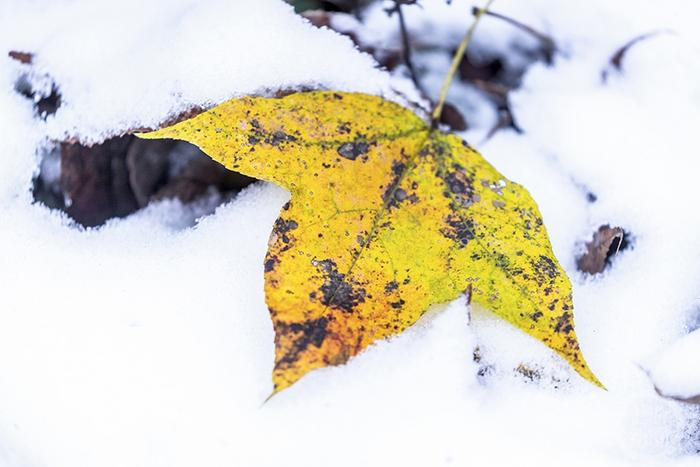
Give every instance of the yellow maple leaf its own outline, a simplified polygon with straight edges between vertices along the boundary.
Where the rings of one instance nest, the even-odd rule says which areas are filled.
[[[433,129],[407,108],[371,95],[316,90],[277,98],[248,97],[233,99],[195,117],[160,130],[138,135],[143,138],[172,138],[191,142],[229,169],[277,184],[292,192],[273,228],[264,264],[266,300],[275,329],[274,392],[288,387],[312,369],[341,364],[379,339],[398,334],[417,321],[430,305],[447,302],[470,289],[472,301],[489,309],[518,328],[537,338],[567,360],[586,380],[601,385],[584,361],[574,330],[571,284],[553,253],[539,210],[525,188],[506,179],[459,137]]]

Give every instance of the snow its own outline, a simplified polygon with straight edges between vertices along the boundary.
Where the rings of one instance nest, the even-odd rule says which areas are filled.
[[[700,331],[696,330],[675,342],[666,349],[653,357],[645,364],[656,387],[660,393],[666,396],[685,400],[696,399],[700,394],[700,369],[697,357],[700,352]]]
[[[0,2],[0,50],[35,51],[35,64],[31,68],[0,55],[0,368],[0,464],[15,467],[247,465],[698,465],[699,411],[695,406],[660,397],[653,386],[671,397],[692,398],[700,388],[697,361],[698,331],[678,341],[698,318],[700,257],[696,133],[700,120],[700,34],[694,24],[700,9],[696,2],[576,2],[498,0],[493,7],[553,36],[562,50],[553,67],[532,63],[511,103],[523,135],[504,130],[483,142],[496,116],[470,86],[456,82],[449,98],[460,105],[472,126],[465,134],[503,174],[527,186],[540,205],[557,254],[573,281],[577,330],[586,358],[608,391],[589,386],[541,345],[485,311],[468,307],[462,299],[434,309],[405,334],[374,346],[344,366],[317,370],[267,402],[273,356],[273,331],[264,302],[262,264],[270,228],[289,194],[271,185],[255,184],[189,229],[193,218],[208,210],[165,201],[96,229],[79,229],[62,214],[32,202],[31,185],[50,141],[70,137],[93,143],[129,129],[154,125],[193,106],[208,106],[231,97],[294,88],[328,88],[378,93],[398,100],[396,90],[415,100],[406,77],[377,70],[369,56],[356,52],[348,38],[306,24],[282,2],[172,1],[167,2],[19,1]],[[450,60],[433,46],[457,42],[469,22],[471,2],[428,0],[406,9],[410,32],[427,43],[416,59],[426,69],[424,87],[433,95]],[[576,272],[575,259],[599,224],[621,225],[634,236],[634,246],[615,257],[613,267],[595,278]],[[15,82],[25,75],[42,83],[47,75],[59,85],[65,102],[46,122],[34,117],[30,101],[14,92]],[[485,54],[511,50],[515,41],[533,47],[532,39],[493,18],[484,18],[473,44]],[[369,40],[397,44],[395,18],[387,18],[379,5],[360,18]],[[643,32],[670,29],[629,49],[621,73],[611,72],[605,84],[600,74],[617,48]],[[513,66],[524,66],[523,55],[512,51]],[[586,189],[598,196],[595,203],[587,202]]]

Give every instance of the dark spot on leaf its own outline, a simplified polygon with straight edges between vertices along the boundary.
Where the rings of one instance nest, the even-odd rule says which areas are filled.
[[[328,333],[327,328],[330,319],[322,317],[317,319],[309,320],[299,323],[291,323],[279,322],[275,324],[275,328],[276,340],[288,338],[294,341],[289,349],[276,363],[276,367],[287,365],[293,365],[298,359],[300,354],[304,352],[310,345],[320,348]]]
[[[397,281],[393,280],[393,281],[388,282],[385,287],[385,291],[388,295],[389,294],[398,289],[399,285],[398,285]]]
[[[274,227],[274,231],[279,234],[283,234],[295,229],[298,228],[298,223],[292,219],[286,220],[282,218],[278,218],[276,222]]]
[[[369,149],[369,144],[364,141],[356,141],[354,142],[347,142],[340,145],[337,150],[338,154],[347,159],[354,161],[357,157],[362,156],[367,154]]]
[[[264,271],[267,272],[271,272],[279,262],[279,258],[276,256],[271,256],[265,260],[264,267]]]
[[[552,259],[544,255],[540,255],[537,263],[536,264],[536,270],[544,274],[551,279],[556,278],[559,274],[558,268]]]
[[[438,171],[436,175],[442,179],[446,186],[445,196],[450,197],[454,200],[456,204],[463,207],[467,207],[480,199],[475,192],[473,182],[473,177],[469,175],[465,169],[458,164],[454,163],[451,170],[446,172]]]
[[[398,186],[407,168],[405,163],[398,161],[392,161],[392,170],[393,176],[391,181],[384,191],[382,198],[389,208],[396,207],[403,201],[408,200],[413,203],[417,202],[418,198],[414,193],[410,195],[406,192],[406,190]]]
[[[366,290],[353,284],[347,279],[345,274],[338,272],[335,262],[329,259],[318,261],[314,260],[313,263],[325,276],[325,280],[320,289],[323,296],[320,302],[326,306],[338,309],[349,314],[359,304],[365,302]]]
[[[474,222],[470,219],[466,219],[456,213],[452,213],[447,216],[444,221],[448,226],[441,229],[441,233],[446,237],[456,242],[460,248],[464,248],[474,237]]]
[[[570,313],[565,311],[557,320],[554,329],[555,332],[558,333],[562,332],[567,333],[571,332],[573,329],[573,324],[571,320],[572,317]]]
[[[296,141],[296,137],[290,135],[278,130],[268,137],[265,142],[274,146],[278,146],[283,142],[291,142]]]
[[[510,261],[508,257],[506,255],[499,252],[494,251],[493,253],[493,257],[498,268],[505,271],[509,271]]]
[[[407,199],[408,195],[405,190],[401,188],[397,188],[394,194],[394,198],[399,202],[401,202]]]

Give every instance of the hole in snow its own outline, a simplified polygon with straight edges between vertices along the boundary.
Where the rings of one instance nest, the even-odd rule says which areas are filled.
[[[29,68],[26,72],[22,73],[16,81],[14,87],[15,91],[32,101],[35,113],[39,117],[44,120],[50,115],[55,114],[61,105],[62,97],[59,88],[52,78],[46,74],[38,74]],[[27,67],[30,65],[22,65]]]
[[[172,199],[193,208],[196,212],[187,215],[194,218],[209,214],[255,180],[228,170],[188,143],[169,140],[144,140],[128,135],[109,139],[98,145],[86,146],[75,143],[61,143],[43,154],[39,173],[34,180],[34,199],[53,209],[61,209],[82,226],[89,227],[99,226],[109,219],[127,216],[152,203]]]
[[[617,254],[626,250],[632,246],[633,240],[629,232],[619,227],[612,227],[606,224],[601,226],[593,235],[593,239],[586,243],[585,252],[577,258],[577,265],[579,270],[589,274],[598,274],[611,266],[614,258]]]

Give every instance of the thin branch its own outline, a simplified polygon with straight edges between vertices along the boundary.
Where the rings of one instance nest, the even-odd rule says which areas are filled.
[[[624,59],[630,48],[640,42],[661,34],[673,34],[673,30],[661,29],[648,32],[634,37],[618,49],[615,52],[610,58],[606,67],[601,72],[601,79],[604,84],[606,82],[610,71],[614,70],[620,72],[621,72]]]
[[[421,91],[421,88],[412,60],[411,46],[408,31],[406,26],[404,14],[402,8],[402,4],[399,0],[395,0],[395,10],[398,14],[402,44],[402,54],[406,67],[408,68],[411,79],[416,87]]]
[[[489,0],[483,9],[477,9],[474,13],[475,18],[474,21],[465,34],[454,56],[449,70],[442,85],[437,104],[434,109],[431,116],[431,123],[433,128],[436,128],[440,118],[450,85],[455,75],[459,65],[463,57],[481,17],[487,10],[494,0]]]

